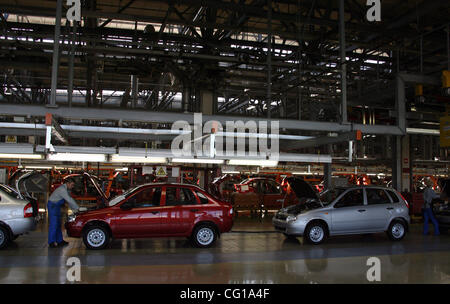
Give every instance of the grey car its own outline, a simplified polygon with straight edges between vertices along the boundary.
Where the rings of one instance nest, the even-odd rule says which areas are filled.
[[[302,236],[309,242],[315,244],[322,243],[327,237],[337,235],[365,234],[386,232],[391,239],[395,241],[402,240],[409,228],[410,221],[409,212],[409,205],[398,192],[390,188],[371,186],[362,186],[347,188],[340,188],[333,191],[326,191],[319,196],[306,182],[298,178],[289,177],[286,182],[296,194],[299,200],[299,204],[283,208],[277,212],[272,221],[275,229],[290,237]]]
[[[36,211],[30,202],[22,198],[20,194],[14,189],[6,185],[0,184],[0,249],[5,248],[9,243],[20,235],[36,229],[36,216],[35,218]]]

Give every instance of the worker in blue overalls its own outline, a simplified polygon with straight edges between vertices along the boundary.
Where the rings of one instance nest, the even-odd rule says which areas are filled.
[[[79,207],[75,200],[70,196],[69,191],[74,188],[75,183],[73,179],[69,178],[65,180],[64,184],[60,186],[53,192],[49,198],[48,203],[49,230],[48,235],[48,243],[50,248],[62,247],[69,243],[63,240],[61,226],[61,206],[66,202],[66,200],[73,212],[78,212]]]
[[[423,194],[424,200],[423,210],[424,224],[423,234],[428,236],[429,230],[429,220],[431,220],[434,226],[434,235],[439,235],[440,233],[439,228],[439,224],[436,219],[431,208],[432,208],[432,203],[433,199],[437,199],[442,197],[441,196],[435,192],[432,188],[434,184],[432,180],[428,178],[425,182],[425,183],[427,187],[425,189]]]

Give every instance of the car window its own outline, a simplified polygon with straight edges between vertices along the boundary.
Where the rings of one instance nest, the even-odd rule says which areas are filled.
[[[393,191],[387,190],[386,191],[388,195],[389,195],[392,200],[393,203],[397,203],[399,202],[399,198],[398,197]]]
[[[86,179],[86,191],[88,196],[92,196],[95,197],[99,195],[98,191],[97,190],[94,185],[90,179]]]
[[[73,180],[74,180],[74,186],[71,191],[71,195],[72,194],[76,196],[84,196],[85,194],[85,186],[83,176],[74,176],[70,178]]]
[[[198,191],[196,193],[199,199],[200,199],[200,203],[203,204],[208,204],[209,202],[208,198],[202,193]]]
[[[145,188],[142,190],[138,192],[132,197],[130,198],[129,203],[130,204],[135,208],[140,208],[151,207],[160,206],[161,192],[161,187],[148,187],[150,188]]]
[[[392,203],[390,199],[383,189],[366,189],[366,192],[368,205],[388,204]]]
[[[264,193],[267,194],[280,194],[281,192],[281,188],[275,181],[271,181],[269,180],[264,182]]]
[[[166,190],[166,201],[165,206],[169,206],[192,205],[197,204],[196,198],[191,190],[186,188],[171,187],[167,187]]]
[[[319,194],[321,202],[325,204],[327,204],[331,203],[345,191],[345,189],[339,188],[336,188],[332,189],[328,189],[324,191],[323,191]]]
[[[20,197],[18,193],[14,190],[9,187],[4,185],[0,185],[0,189],[2,190],[12,197],[15,198],[19,199]]]
[[[354,189],[356,190],[351,190],[349,191],[341,198],[339,200],[334,206],[336,208],[359,206],[364,204],[363,197],[362,189]]]

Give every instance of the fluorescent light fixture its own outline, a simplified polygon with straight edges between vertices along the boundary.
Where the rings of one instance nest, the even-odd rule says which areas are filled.
[[[36,166],[30,165],[32,166],[25,166],[25,169],[53,169],[53,167],[51,166]]]
[[[48,156],[48,160],[53,161],[64,161],[83,162],[105,162],[106,160],[106,155],[104,154],[96,154],[74,153],[56,153],[54,154],[49,154]]]
[[[225,160],[217,159],[198,158],[174,158],[173,157],[172,162],[177,163],[189,163],[208,164],[223,164]]]
[[[122,156],[118,154],[113,154],[111,157],[111,162],[128,163],[166,163],[167,159],[164,157],[153,157],[133,156]]]
[[[16,154],[0,153],[0,158],[19,159],[43,159],[43,155],[37,154]]]
[[[293,175],[313,175],[313,173],[311,172],[292,172]]]
[[[432,135],[439,136],[440,134],[440,130],[438,129],[433,129],[415,128],[406,128],[407,135],[408,134],[415,134]]]
[[[252,166],[269,167],[274,167],[278,165],[278,161],[274,160],[267,160],[263,159],[261,160],[241,159],[230,159],[228,163],[230,165]]]
[[[122,168],[118,168],[114,170],[116,171],[123,172],[127,172],[128,170],[128,168],[126,167]]]

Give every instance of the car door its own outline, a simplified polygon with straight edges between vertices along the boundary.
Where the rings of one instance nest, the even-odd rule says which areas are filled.
[[[196,213],[201,212],[197,198],[189,187],[177,186],[165,186],[165,201],[164,206],[161,212],[162,229],[165,235],[182,235],[187,233],[194,222],[195,221]]]
[[[125,202],[121,203],[119,209],[114,217],[112,225],[116,236],[119,237],[125,238],[142,237],[149,237],[161,235],[161,219],[160,215],[162,206],[160,206],[162,189],[159,187],[144,187],[128,198]]]
[[[367,206],[368,222],[367,220],[368,229],[372,231],[382,231],[385,229],[386,223],[389,219],[391,215],[390,211],[394,209],[390,198],[384,190],[379,188],[366,188],[365,190],[367,201]]]
[[[367,209],[364,201],[363,188],[358,189],[351,189],[344,193],[333,206],[331,211],[332,221],[331,234],[346,234],[357,233],[361,231],[365,231],[367,227],[366,223],[367,219]]]
[[[284,198],[284,194],[282,194],[282,191],[281,186],[274,181],[268,180],[264,181],[261,181],[262,185],[262,202],[265,208],[270,209],[274,209],[278,210],[282,207]]]

